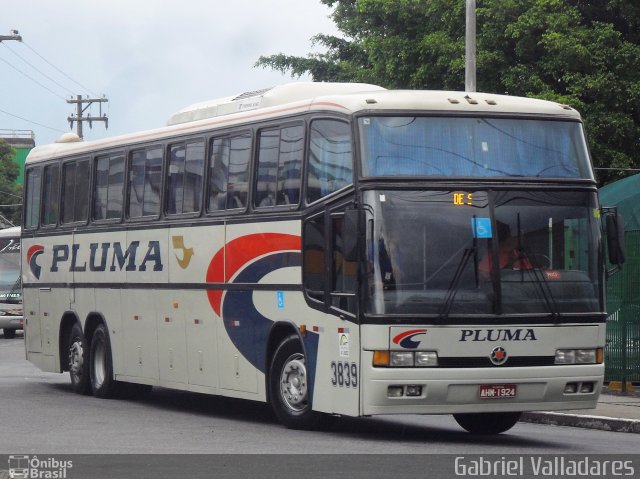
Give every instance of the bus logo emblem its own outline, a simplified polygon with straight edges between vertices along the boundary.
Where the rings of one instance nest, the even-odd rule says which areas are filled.
[[[179,266],[183,269],[185,269],[188,267],[194,252],[193,248],[186,248],[184,242],[183,236],[172,236],[172,242],[174,250],[178,251],[181,250],[182,252],[182,258],[179,257],[178,253],[174,253]]]
[[[420,344],[421,340],[414,340],[415,337],[420,336],[426,334],[427,329],[417,329],[403,332],[397,335],[392,339],[393,343],[397,344],[403,348],[410,349],[416,349]]]
[[[31,271],[37,279],[40,279],[41,271],[41,267],[37,264],[36,260],[44,251],[44,246],[40,245],[33,245],[28,249],[27,254],[27,262]]]
[[[508,356],[506,350],[502,347],[497,347],[492,350],[490,357],[491,363],[497,366],[502,365],[507,361]]]

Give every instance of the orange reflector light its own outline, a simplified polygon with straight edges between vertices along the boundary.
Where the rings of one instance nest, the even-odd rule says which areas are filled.
[[[374,351],[373,362],[373,366],[381,366],[385,367],[389,366],[390,359],[390,355],[389,351]]]
[[[603,348],[597,348],[596,351],[596,363],[598,364],[602,364],[603,362]]]
[[[302,335],[305,335],[307,330],[306,324],[302,324],[299,326],[299,330]]]

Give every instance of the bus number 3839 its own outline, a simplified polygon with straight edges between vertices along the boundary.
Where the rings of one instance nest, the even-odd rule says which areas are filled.
[[[358,383],[358,371],[356,363],[340,362],[332,361],[331,364],[331,369],[332,373],[331,382],[333,386],[344,387],[357,387]]]

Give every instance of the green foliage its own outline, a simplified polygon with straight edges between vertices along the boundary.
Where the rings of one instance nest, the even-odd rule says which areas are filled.
[[[19,225],[22,212],[21,207],[12,205],[18,205],[21,203],[22,189],[16,182],[20,172],[20,167],[14,162],[15,154],[15,150],[5,142],[0,139],[0,205],[8,205],[6,206],[0,206],[0,223],[6,223],[5,219],[10,221],[15,225]]]
[[[640,54],[640,3],[635,0],[477,0],[477,82],[479,91],[543,98],[568,104],[580,111],[585,122],[595,166],[624,168],[640,166]],[[343,37],[318,34],[313,41],[326,49],[325,53],[298,57],[281,54],[260,57],[256,65],[290,73],[294,78],[309,73],[315,81],[369,82],[390,88],[464,90],[464,46],[465,0],[319,0],[334,9],[332,18]],[[615,179],[618,175],[608,172],[599,174],[602,183]]]

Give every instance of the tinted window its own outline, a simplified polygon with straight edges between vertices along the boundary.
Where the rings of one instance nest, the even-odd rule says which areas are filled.
[[[258,207],[288,205],[294,205],[299,202],[300,184],[302,159],[304,150],[303,141],[304,130],[303,125],[261,131],[259,139],[258,168],[255,205]]]
[[[131,155],[131,160],[129,174],[129,195],[128,214],[130,218],[159,215],[160,210],[160,202],[162,159],[162,149],[158,147],[133,151]]]
[[[124,156],[120,155],[99,157],[96,161],[95,186],[94,197],[94,220],[121,218],[122,208],[124,177]]]
[[[59,191],[60,169],[59,165],[51,165],[44,168],[44,180],[42,206],[42,225],[56,225],[58,218]]]
[[[37,228],[38,224],[40,206],[41,192],[41,168],[34,168],[36,169],[31,169],[26,172],[26,204],[24,224],[26,228]]]
[[[332,120],[318,120],[311,123],[309,161],[307,177],[307,201],[312,202],[321,198],[350,184],[353,180],[351,133],[349,125],[343,122]]]
[[[362,168],[364,176],[524,177],[559,178],[593,178],[581,124],[577,122],[521,119],[473,118],[383,117],[360,118],[359,123],[362,134]]]
[[[63,165],[63,184],[62,221],[64,223],[86,221],[88,213],[89,173],[89,160],[81,160],[83,161],[70,162]]]
[[[171,214],[190,213],[200,211],[200,207],[204,169],[204,141],[172,144],[169,149],[169,169],[167,173],[167,202],[166,213]]]
[[[240,135],[213,139],[211,143],[209,178],[209,192],[208,211],[216,211],[246,207],[247,201],[247,190],[251,152],[251,136],[248,132]]]

